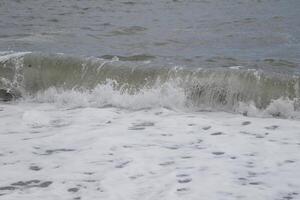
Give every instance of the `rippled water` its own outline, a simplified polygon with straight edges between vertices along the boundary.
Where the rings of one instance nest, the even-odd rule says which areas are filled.
[[[130,56],[140,54],[151,56],[155,56],[157,62],[164,65],[175,64],[198,67],[225,67],[235,65],[259,65],[263,67],[275,66],[292,71],[299,71],[300,39],[300,1],[296,0],[191,0],[187,1],[177,0],[156,1],[134,0],[130,1],[122,0],[104,0],[100,1],[94,0],[80,1],[66,0],[62,1],[10,0],[1,0],[0,5],[0,51],[12,50],[17,51],[34,51],[52,53],[60,52],[75,55],[101,56],[108,55]]]

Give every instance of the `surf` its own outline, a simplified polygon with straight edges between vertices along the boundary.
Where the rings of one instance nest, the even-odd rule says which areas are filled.
[[[64,100],[65,104],[83,101],[79,106],[113,106],[134,109],[157,107],[168,107],[172,109],[186,109],[194,111],[204,110],[219,111],[240,112],[246,115],[260,111],[273,110],[271,115],[277,117],[286,117],[290,115],[284,112],[297,113],[300,108],[300,76],[296,74],[285,74],[240,66],[209,68],[202,67],[194,68],[175,66],[171,67],[147,65],[153,57],[142,55],[128,58],[115,56],[94,57],[74,56],[62,54],[46,54],[25,52],[27,53],[8,53],[0,55],[0,78],[1,100],[8,101],[18,99],[29,99],[41,102],[46,101],[58,102],[65,98],[70,100]]]

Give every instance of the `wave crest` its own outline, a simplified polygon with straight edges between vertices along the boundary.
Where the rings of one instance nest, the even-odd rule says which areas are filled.
[[[238,112],[249,115],[257,115],[279,117],[295,117],[299,111],[300,87],[300,77],[295,74],[282,74],[241,67],[219,68],[194,68],[153,66],[143,60],[121,60],[115,57],[108,59],[90,57],[84,58],[67,56],[63,54],[45,55],[34,53],[17,54],[0,54],[0,90],[4,91],[3,94],[13,94],[13,97],[24,96],[22,97],[40,102],[49,102],[76,107],[89,106],[95,106],[99,107],[110,106],[133,109],[140,109],[160,107],[192,111],[207,110],[219,110],[233,112]]]

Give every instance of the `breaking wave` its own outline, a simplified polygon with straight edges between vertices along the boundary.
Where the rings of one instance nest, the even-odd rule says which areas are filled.
[[[48,102],[75,107],[83,107],[90,106],[103,107],[110,106],[133,109],[140,109],[162,107],[181,110],[198,111],[202,110],[238,112],[246,115],[259,116],[269,116],[289,118],[298,118],[300,111],[300,75],[272,73],[259,70],[233,66],[229,68],[197,68],[153,66],[148,60],[150,56],[139,55],[128,58],[122,57],[122,59],[112,56],[108,58],[82,57],[67,56],[63,54],[47,55],[36,53],[14,53],[8,52],[0,54],[0,98],[9,100],[19,98],[29,101]],[[132,59],[136,57],[140,59]]]

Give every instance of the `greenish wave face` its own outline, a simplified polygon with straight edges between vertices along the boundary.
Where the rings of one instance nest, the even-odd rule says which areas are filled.
[[[295,75],[265,72],[260,70],[248,69],[240,67],[207,69],[195,68],[171,67],[160,67],[148,65],[147,60],[152,58],[141,55],[135,58],[125,59],[114,56],[102,58],[88,57],[74,57],[61,54],[48,55],[36,53],[25,53],[27,54],[7,55],[1,56],[0,61],[0,80],[1,98],[10,100],[22,96],[34,96],[39,92],[44,91],[50,88],[57,88],[62,90],[91,91],[99,85],[104,85],[108,83],[108,80],[113,81],[113,90],[118,91],[122,94],[130,95],[134,95],[153,88],[162,88],[164,84],[170,84],[184,91],[186,105],[198,108],[209,108],[225,110],[234,110],[241,103],[246,103],[253,102],[258,109],[264,109],[274,100],[282,98],[294,101],[295,109],[299,109],[296,105],[300,97],[300,77]]]

